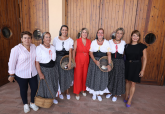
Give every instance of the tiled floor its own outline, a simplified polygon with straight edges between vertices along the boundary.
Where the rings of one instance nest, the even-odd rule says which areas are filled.
[[[71,100],[60,100],[57,98],[59,100],[59,104],[57,105],[52,105],[51,108],[47,109],[40,108],[40,110],[36,112],[35,113],[32,109],[29,113],[30,114],[165,114],[165,86],[161,86],[141,85],[136,85],[136,91],[130,108],[126,108],[124,103],[123,100],[123,94],[120,98],[119,96],[117,102],[113,103],[110,99],[106,99],[104,94],[103,96],[103,100],[104,101],[100,102],[97,100],[94,101],[91,99],[92,95],[88,93],[86,98],[81,95],[81,97],[79,101],[75,100],[75,96],[72,92],[72,88],[70,88],[71,98],[72,96]],[[0,114],[24,114],[23,109],[23,105],[20,97],[19,88],[17,83],[9,83],[5,85],[0,87]],[[30,95],[30,90],[29,92],[29,97]],[[30,96],[29,99],[30,101]]]

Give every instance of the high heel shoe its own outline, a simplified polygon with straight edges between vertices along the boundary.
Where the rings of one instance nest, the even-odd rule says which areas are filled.
[[[127,103],[127,100],[124,99],[124,103]]]
[[[128,100],[125,100],[124,98],[124,103],[127,103]],[[129,100],[129,95],[128,98]]]
[[[132,105],[130,104],[131,105],[126,104],[126,107],[130,107]]]

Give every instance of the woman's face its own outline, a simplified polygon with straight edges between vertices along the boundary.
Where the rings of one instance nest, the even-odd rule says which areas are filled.
[[[67,36],[68,32],[68,31],[67,27],[62,27],[61,34],[62,32],[62,36]]]
[[[82,39],[83,38],[87,38],[87,34],[88,35],[86,30],[83,30],[81,34]]]
[[[133,34],[132,37],[132,41],[134,42],[138,42],[139,38],[140,37],[136,34]]]
[[[122,39],[123,35],[123,31],[119,30],[116,32],[116,38],[114,38],[118,41]]]
[[[99,40],[102,40],[104,36],[104,34],[103,30],[99,30],[97,34]]]
[[[51,40],[51,36],[49,34],[45,34],[44,39],[43,40],[44,44],[50,44]]]
[[[32,38],[31,40],[31,37],[29,35],[25,34],[25,36],[24,34],[22,39],[21,37],[22,44],[25,46],[30,46]]]

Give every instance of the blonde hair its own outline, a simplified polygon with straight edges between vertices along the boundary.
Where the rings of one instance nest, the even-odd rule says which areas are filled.
[[[121,39],[124,37],[125,31],[121,26],[120,28],[116,29],[115,35],[118,31],[122,31],[123,33],[123,35]],[[116,35],[115,36],[116,38]]]
[[[80,32],[80,34],[78,38],[80,38],[82,34],[82,33],[84,29],[87,33],[87,39],[89,35],[89,32],[87,28],[82,28]]]

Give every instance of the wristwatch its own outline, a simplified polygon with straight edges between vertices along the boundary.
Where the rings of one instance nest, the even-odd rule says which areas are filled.
[[[112,64],[110,63],[107,65],[112,66]]]
[[[9,75],[8,78],[11,77],[15,77],[15,75]],[[15,82],[14,79],[13,82]]]

